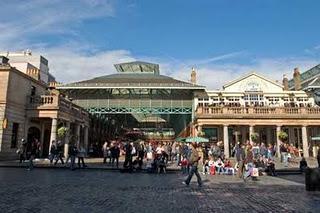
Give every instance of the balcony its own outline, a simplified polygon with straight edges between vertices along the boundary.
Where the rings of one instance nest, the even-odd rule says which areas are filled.
[[[196,118],[311,118],[315,119],[316,118],[320,118],[320,107],[198,107],[196,113]]]
[[[51,112],[51,114],[57,113],[58,114],[67,114],[74,117],[83,119],[87,119],[89,116],[88,112],[79,106],[78,106],[65,98],[61,96],[57,95],[42,95],[40,96],[28,96],[27,99],[27,110],[30,110],[42,112]],[[44,114],[46,113],[41,113]]]

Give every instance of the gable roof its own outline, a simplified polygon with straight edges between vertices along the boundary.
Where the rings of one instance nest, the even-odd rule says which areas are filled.
[[[187,89],[204,89],[204,86],[196,85],[191,83],[178,80],[167,76],[161,75],[155,75],[151,73],[116,73],[118,74],[113,74],[99,77],[88,80],[66,84],[58,87],[60,89],[69,89],[73,88],[75,89],[80,88],[78,89],[87,88],[138,88],[164,88]]]
[[[232,85],[249,77],[254,75],[255,76],[269,82],[282,88],[283,88],[283,85],[279,83],[277,83],[277,82],[266,77],[256,73],[257,72],[252,72],[250,73],[249,73],[243,76],[239,77],[239,78],[229,82],[227,84],[223,85],[223,89]]]

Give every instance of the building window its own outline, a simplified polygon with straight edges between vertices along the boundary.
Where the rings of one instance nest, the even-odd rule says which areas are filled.
[[[35,86],[31,86],[31,96],[35,96],[36,94],[36,87]]]
[[[19,124],[17,123],[13,123],[12,132],[11,144],[11,148],[16,148],[17,146],[18,136]]]

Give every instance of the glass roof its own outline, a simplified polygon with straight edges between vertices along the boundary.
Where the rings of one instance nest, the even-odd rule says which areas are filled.
[[[134,73],[152,73],[156,75],[159,75],[159,65],[157,64],[148,63],[146,62],[137,61],[133,62],[117,64],[114,65],[117,71],[117,72]]]
[[[301,81],[302,82],[306,81],[310,81],[314,79],[314,77],[318,76],[320,73],[320,64],[304,72],[300,75]],[[289,84],[289,88],[294,87],[294,80],[292,79],[288,82]]]

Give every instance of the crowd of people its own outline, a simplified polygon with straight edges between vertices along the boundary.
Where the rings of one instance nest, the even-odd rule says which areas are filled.
[[[274,145],[270,144],[267,146],[263,143],[253,143],[248,141],[242,144],[239,142],[233,147],[231,155],[233,158],[226,159],[224,154],[222,142],[212,143],[213,144],[206,143],[195,145],[189,143],[175,142],[153,142],[122,140],[114,140],[110,141],[106,141],[100,149],[103,158],[102,163],[108,164],[112,167],[119,168],[119,160],[120,156],[124,156],[124,161],[122,171],[129,171],[127,172],[140,171],[144,167],[148,172],[161,173],[166,173],[168,162],[181,167],[182,173],[187,174],[197,174],[198,170],[192,167],[196,164],[202,171],[203,175],[211,174],[236,175],[244,179],[257,176],[262,172],[266,172],[272,175],[276,175],[274,156],[276,151]],[[65,145],[62,141],[53,141],[50,150],[49,159],[51,164],[56,165],[60,160],[61,164],[70,163],[70,169],[74,170],[76,166],[75,160],[78,159],[78,168],[83,168],[87,167],[83,159],[88,156],[84,147],[75,143],[68,143],[68,157],[65,159],[64,153]],[[41,147],[40,142],[36,139],[29,141],[22,139],[18,152],[20,163],[29,160],[28,169],[33,169],[33,159],[40,157]],[[280,144],[281,161],[287,166],[290,159],[295,158],[299,155],[299,150],[293,146],[285,143]],[[306,160],[303,157],[300,163],[300,167],[301,171],[308,167]],[[196,151],[199,158],[196,163],[191,159]],[[318,161],[320,164],[320,155],[318,152]]]

